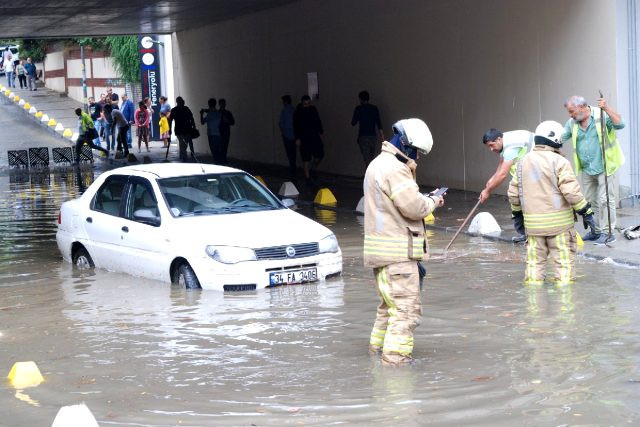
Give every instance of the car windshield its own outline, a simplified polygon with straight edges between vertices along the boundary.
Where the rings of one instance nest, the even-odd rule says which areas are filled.
[[[168,206],[173,215],[177,217],[187,216],[229,214],[253,211],[280,209],[285,207],[274,196],[255,179],[246,173],[227,173],[223,174],[205,174],[168,178],[158,180],[161,191]]]

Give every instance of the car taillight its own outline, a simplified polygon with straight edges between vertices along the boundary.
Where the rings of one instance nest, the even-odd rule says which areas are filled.
[[[58,225],[62,224],[61,223],[61,211],[59,211],[58,220]]]

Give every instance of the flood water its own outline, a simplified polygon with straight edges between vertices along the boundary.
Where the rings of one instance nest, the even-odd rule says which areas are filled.
[[[189,291],[166,284],[103,271],[79,272],[61,260],[54,240],[59,204],[78,195],[100,172],[89,169],[78,172],[62,170],[28,174],[6,172],[0,175],[0,373],[6,376],[14,361],[36,361],[46,381],[33,389],[15,390],[5,381],[0,387],[0,426],[49,426],[60,407],[85,402],[101,425],[130,426],[256,426],[357,424],[368,425],[638,425],[640,421],[640,351],[637,270],[579,259],[579,283],[569,287],[523,287],[523,247],[461,236],[450,256],[428,262],[428,279],[422,294],[424,318],[415,335],[414,365],[401,368],[386,367],[366,352],[377,301],[370,271],[362,266],[362,219],[350,213],[308,209],[301,212],[328,225],[338,236],[344,255],[343,277],[315,284],[282,287],[248,293]],[[429,238],[433,250],[438,253],[451,236],[436,232]]]

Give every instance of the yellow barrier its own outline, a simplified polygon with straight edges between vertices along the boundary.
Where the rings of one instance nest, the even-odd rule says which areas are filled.
[[[314,199],[314,202],[318,204],[329,205],[338,203],[337,202],[337,200],[331,191],[327,188],[323,188],[319,190]]]
[[[44,381],[44,379],[34,361],[29,361],[27,362],[16,362],[13,366],[7,377],[12,386],[17,389],[20,389],[37,386]]]

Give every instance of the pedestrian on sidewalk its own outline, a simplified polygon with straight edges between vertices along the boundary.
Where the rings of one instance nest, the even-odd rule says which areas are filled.
[[[75,113],[78,117],[78,137],[75,148],[75,158],[73,163],[77,165],[79,163],[82,147],[85,144],[94,149],[101,150],[108,158],[109,151],[93,143],[93,141],[97,136],[93,121],[89,115],[83,112],[81,108],[76,108]]]
[[[384,134],[381,123],[380,115],[377,106],[369,103],[370,99],[370,93],[365,90],[360,92],[358,96],[360,105],[356,106],[353,113],[351,124],[353,126],[359,124],[357,141],[365,164],[365,169],[377,154],[379,143],[384,140]]]
[[[222,98],[218,100],[220,119],[220,129],[221,145],[220,150],[221,164],[226,165],[227,163],[227,155],[230,139],[230,127],[235,124],[235,120],[231,112],[226,109],[226,100]]]
[[[543,285],[546,279],[546,270],[547,258],[552,261],[554,268],[553,283],[561,286],[573,283],[576,275],[575,268],[577,245],[574,212],[582,216],[585,227],[593,231],[596,226],[591,206],[582,193],[578,182],[569,162],[560,152],[563,142],[562,136],[564,131],[562,124],[552,121],[543,121],[535,130],[535,145],[532,151],[517,164],[516,173],[509,185],[508,194],[515,228],[522,234],[527,234],[527,253],[525,275],[525,285]]]
[[[107,149],[111,151],[115,149],[115,136],[112,132],[113,126],[113,121],[112,110],[114,109],[112,104],[110,98],[106,97],[106,102],[103,109],[102,117],[104,121],[104,125],[103,130]]]
[[[414,333],[422,314],[420,296],[422,275],[420,262],[428,259],[428,245],[423,220],[437,208],[444,205],[444,197],[421,194],[415,180],[418,154],[427,155],[433,146],[432,134],[426,124],[421,119],[405,119],[397,122],[393,127],[395,133],[391,141],[382,143],[382,152],[369,164],[364,177],[364,266],[373,268],[377,292],[380,299],[375,322],[370,337],[369,349],[372,354],[381,354],[383,364],[400,365],[411,362],[414,343]]]
[[[21,89],[25,89],[27,88],[26,73],[24,66],[24,61],[20,60],[18,64],[17,66],[16,64],[16,71],[15,71],[19,81],[20,87]]]
[[[318,110],[311,103],[311,99],[308,95],[304,95],[294,114],[293,125],[294,123],[294,132],[296,139],[296,145],[300,147],[301,158],[303,162],[306,184],[312,186],[316,184],[312,180],[316,170],[324,156],[324,149],[322,139],[323,129]]]
[[[109,87],[107,90],[107,97],[111,99],[112,103],[116,105],[119,101],[119,97],[116,92],[115,94],[113,91],[113,88]]]
[[[101,120],[102,112],[102,107],[99,103],[95,102],[94,97],[88,97],[88,108],[89,114],[93,121],[94,121],[94,125],[97,135],[94,141],[95,144],[100,146],[101,144],[100,136],[99,135],[103,125],[103,120]]]
[[[37,73],[36,66],[34,65],[31,57],[27,57],[27,63],[24,65],[27,77],[29,90],[32,91],[36,91],[37,89],[36,83],[37,77]]]
[[[150,115],[143,100],[138,103],[139,107],[134,114],[134,119],[137,130],[138,144],[138,153],[142,152],[141,151],[141,142],[144,141],[148,152],[149,150],[149,129]]]
[[[111,113],[112,117],[112,126],[111,135],[117,135],[116,140],[117,138],[116,159],[119,155],[125,157],[125,158],[129,156],[129,152],[127,142],[127,132],[129,128],[129,124],[122,112],[118,109],[113,109]]]
[[[127,144],[128,148],[132,148],[132,131],[131,126],[135,123],[134,116],[135,108],[132,101],[129,98],[127,93],[123,93],[122,98],[122,103],[121,110],[123,114],[129,125],[127,132]]]
[[[163,139],[163,148],[167,148],[170,144],[169,125],[167,117],[167,115],[165,112],[161,112],[160,115],[161,117],[159,123],[159,129],[161,136],[162,141]]]
[[[581,173],[582,182],[587,201],[591,203],[594,213],[596,228],[583,236],[583,240],[600,244],[609,243],[616,240],[613,234],[610,239],[608,233],[609,228],[608,209],[611,216],[611,231],[615,230],[616,224],[616,206],[615,191],[616,173],[623,164],[625,160],[616,135],[616,130],[623,129],[625,125],[620,114],[611,108],[603,97],[598,99],[598,107],[589,106],[585,98],[577,95],[567,99],[564,105],[571,118],[566,122],[562,136],[563,141],[572,140],[574,151],[574,165],[576,174]],[[602,134],[605,127],[605,144],[606,172],[604,168],[602,150]],[[601,124],[601,111],[604,111],[605,123]],[[609,204],[607,210],[607,190],[609,195]]]
[[[190,109],[186,106],[183,98],[179,96],[176,99],[176,107],[172,108],[170,116],[170,119],[174,126],[173,131],[179,142],[179,157],[182,162],[187,162],[187,145],[191,151],[191,157],[195,158],[192,139],[193,131],[196,127],[193,115]]]
[[[208,109],[200,109],[200,121],[203,126],[206,122],[208,142],[213,158],[214,164],[222,164],[223,159],[221,151],[222,151],[222,144],[220,128],[221,120],[221,112],[217,110],[216,106],[217,102],[213,97],[208,100]]]
[[[8,53],[5,58],[4,63],[4,68],[7,80],[7,86],[10,88],[15,88],[15,66],[12,54]]]
[[[168,122],[170,121],[171,107],[166,96],[160,96],[159,99],[159,105],[160,103],[159,111],[160,113],[164,112],[166,116]],[[171,128],[169,124],[169,142],[170,144],[171,136]]]
[[[295,180],[296,178],[297,167],[296,163],[297,159],[296,140],[294,131],[293,120],[295,110],[292,105],[292,99],[290,95],[283,95],[281,98],[283,105],[279,118],[279,126],[285,150],[289,165],[289,171],[290,179]]]

